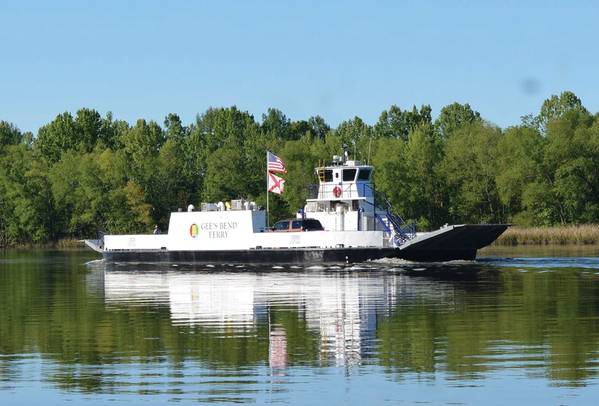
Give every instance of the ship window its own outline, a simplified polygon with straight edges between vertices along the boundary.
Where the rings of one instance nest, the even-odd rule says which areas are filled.
[[[358,180],[367,181],[370,179],[371,169],[365,169],[363,168],[359,170],[358,179]]]
[[[327,182],[332,182],[333,180],[333,171],[331,170],[325,170],[324,173],[324,181]]]
[[[343,181],[355,181],[356,169],[346,169],[344,170],[343,171]]]
[[[295,220],[291,222],[293,223],[292,224],[291,228],[295,230],[296,229],[301,229],[302,225],[302,221],[300,220]]]

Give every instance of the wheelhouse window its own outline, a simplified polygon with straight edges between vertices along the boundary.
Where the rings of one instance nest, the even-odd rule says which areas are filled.
[[[333,171],[331,170],[325,170],[324,173],[324,181],[327,182],[332,182],[333,180]]]
[[[343,181],[354,181],[355,179],[356,171],[358,170],[354,169],[344,169],[343,172]]]
[[[371,170],[372,169],[362,168],[359,171],[358,176],[358,180],[362,181],[366,181],[370,180]]]
[[[300,220],[294,220],[293,222],[292,220],[292,224],[291,228],[294,229],[300,229],[302,226],[302,221]]]

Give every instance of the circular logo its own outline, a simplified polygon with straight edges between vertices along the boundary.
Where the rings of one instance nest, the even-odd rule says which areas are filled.
[[[197,238],[199,234],[199,229],[196,223],[193,224],[192,223],[189,229],[189,233],[192,238]]]

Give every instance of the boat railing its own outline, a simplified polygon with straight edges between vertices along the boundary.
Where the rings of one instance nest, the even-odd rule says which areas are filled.
[[[364,192],[363,184],[333,185],[327,185],[311,184],[306,187],[308,194],[307,198],[310,199],[336,200],[353,199],[364,197],[369,197]],[[339,192],[334,188],[339,187]]]
[[[369,193],[374,197],[372,202],[366,201],[374,206],[375,210],[375,219],[381,226],[392,242],[393,245],[397,247],[412,239],[416,236],[416,227],[414,223],[408,224],[400,215],[396,214],[391,203],[383,192],[376,191],[372,185],[368,184],[363,184],[364,188],[369,189]],[[382,217],[377,211],[379,208],[385,213]]]

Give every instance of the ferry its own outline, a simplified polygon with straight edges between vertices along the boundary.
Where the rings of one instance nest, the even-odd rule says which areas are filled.
[[[101,239],[85,240],[86,245],[101,254],[107,262],[232,263],[338,263],[347,264],[387,258],[396,258],[413,261],[430,262],[460,260],[474,260],[479,249],[491,243],[508,228],[506,224],[468,224],[446,225],[435,231],[417,233],[414,226],[406,223],[394,210],[384,195],[376,191],[372,181],[374,167],[356,160],[350,160],[347,151],[342,155],[334,155],[331,164],[314,168],[318,183],[309,188],[309,198],[294,218],[276,222],[272,227],[268,227],[267,212],[250,201],[234,200],[230,202],[202,203],[198,210],[190,204],[187,211],[171,212],[167,233],[162,234],[136,235],[104,235]]]

